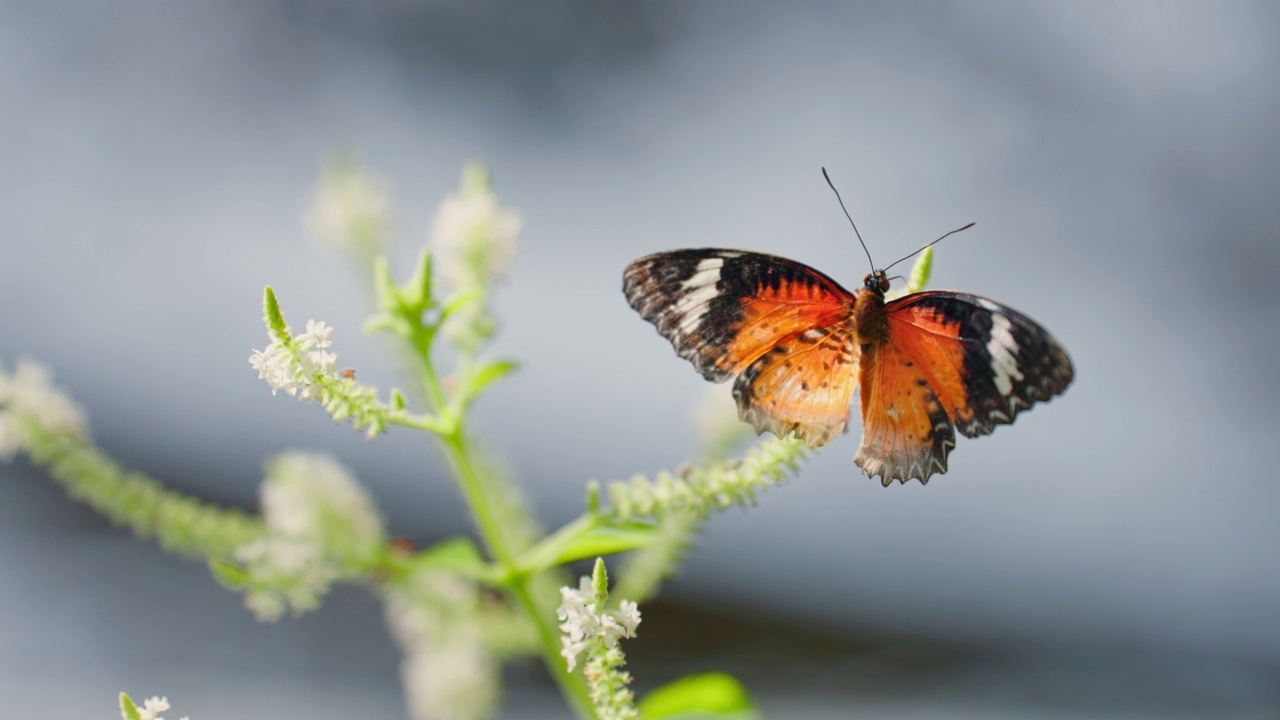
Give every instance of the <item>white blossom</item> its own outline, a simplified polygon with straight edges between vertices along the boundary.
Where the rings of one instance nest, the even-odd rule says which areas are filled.
[[[272,342],[263,350],[254,350],[248,360],[251,366],[271,388],[273,395],[281,391],[300,400],[313,400],[326,409],[335,420],[351,419],[356,428],[365,430],[371,437],[386,428],[388,409],[377,401],[376,388],[357,381],[354,377],[342,377],[337,368],[338,353],[327,350],[332,346],[333,328],[321,321],[309,320],[304,333],[293,338],[285,328],[285,338],[272,337]]]
[[[382,521],[370,496],[345,467],[329,456],[293,451],[279,455],[270,462],[260,491],[262,515],[268,535],[237,549],[235,556],[249,580],[245,604],[260,620],[273,621],[289,609],[296,614],[314,609],[335,580],[353,572],[360,572],[380,548],[384,534]]]
[[[387,184],[382,178],[366,172],[353,162],[336,162],[326,171],[315,191],[311,202],[304,214],[304,225],[315,237],[333,246],[368,253],[376,251],[383,243],[389,206],[389,194]]]
[[[61,432],[84,436],[87,431],[87,421],[81,407],[53,385],[50,371],[44,366],[31,360],[20,360],[11,376],[0,366],[0,460],[8,460],[24,446],[20,420],[25,419],[35,423],[48,432]]]
[[[491,716],[497,694],[496,683],[496,667],[493,659],[477,640],[472,642],[453,642],[428,649],[423,647],[405,656],[401,668],[401,677],[410,715],[416,720],[480,720]]]
[[[558,627],[562,633],[562,655],[566,659],[569,672],[574,670],[578,655],[596,645],[601,649],[613,648],[619,639],[634,637],[640,620],[640,615],[636,602],[622,601],[618,611],[605,610],[603,600],[596,597],[591,578],[583,576],[578,589],[561,587],[562,602],[556,614],[562,624]]]
[[[407,707],[413,720],[478,720],[491,717],[499,699],[499,665],[483,643],[483,619],[479,613],[479,590],[474,584],[452,575],[439,572],[423,572],[388,588],[386,595],[386,617],[392,634],[404,653],[401,672]]]
[[[299,378],[300,373],[295,370],[295,361],[284,345],[278,341],[268,346],[265,350],[254,350],[249,360],[252,367],[259,372],[259,379],[265,380],[271,387],[273,395],[282,390],[291,396],[296,395],[302,382]]]
[[[167,697],[152,696],[144,701],[141,707],[133,706],[137,710],[138,716],[142,720],[164,720],[160,713],[168,711],[171,707]],[[122,694],[122,704],[128,696]],[[179,720],[189,720],[188,716],[183,716]]]
[[[313,347],[320,348],[326,348],[332,345],[331,339],[334,329],[322,321],[308,320],[305,333],[297,338],[298,348],[305,350]]]
[[[139,716],[144,720],[163,720],[159,713],[170,710],[170,705],[166,697],[156,697],[154,696],[145,700],[142,708],[139,708]]]
[[[631,637],[635,635],[637,627],[640,622],[640,615],[637,603],[625,600],[622,600],[619,605],[619,609],[616,614],[617,619],[623,625],[627,637]]]
[[[500,205],[489,185],[487,173],[483,166],[471,165],[465,169],[460,190],[447,196],[442,203],[433,222],[430,241],[441,272],[457,290],[484,287],[490,280],[503,274],[515,255],[517,240],[522,222],[518,213]]]
[[[634,704],[634,696],[629,687],[631,676],[621,668],[626,664],[624,654],[618,645],[620,639],[634,637],[641,618],[636,603],[623,600],[616,611],[606,610],[608,580],[605,564],[598,558],[592,576],[581,578],[578,588],[561,587],[562,603],[557,612],[562,634],[562,655],[566,659],[569,673],[574,670],[579,655],[585,655],[583,673],[596,716],[602,720],[635,720],[640,716]]]
[[[261,503],[263,518],[270,532],[287,537],[311,540],[325,547],[331,555],[342,555],[357,561],[367,559],[379,546],[384,536],[383,523],[374,502],[366,490],[343,465],[326,455],[291,450],[278,456],[268,464],[267,476],[261,488]]]
[[[288,609],[297,614],[317,608],[320,598],[326,593],[338,574],[332,563],[326,562],[321,553],[319,544],[309,539],[275,535],[269,536],[237,548],[235,558],[242,566],[249,580],[250,588],[246,595],[245,604],[260,621],[275,621]]]

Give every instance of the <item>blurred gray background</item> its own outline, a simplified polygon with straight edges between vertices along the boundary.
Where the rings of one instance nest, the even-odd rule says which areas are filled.
[[[89,412],[94,439],[124,464],[219,502],[253,509],[263,459],[284,448],[328,449],[353,468],[385,507],[392,531],[424,542],[470,529],[462,505],[427,439],[400,430],[369,443],[312,407],[271,396],[246,363],[251,348],[263,346],[261,287],[273,284],[294,324],[320,317],[336,327],[340,363],[383,388],[400,382],[381,342],[358,332],[367,308],[363,279],[307,237],[298,219],[329,151],[348,146],[392,182],[398,261],[408,264],[467,158],[490,162],[501,198],[525,218],[518,260],[498,299],[506,324],[495,349],[524,360],[524,371],[481,402],[482,432],[524,480],[544,522],[557,525],[580,512],[584,482],[677,466],[695,451],[688,415],[706,383],[628,308],[619,291],[621,268],[642,253],[717,244],[789,255],[856,287],[868,267],[818,168],[828,166],[879,263],[887,262],[972,219],[978,227],[939,245],[933,284],[989,295],[1043,321],[1073,353],[1078,379],[1066,395],[981,441],[960,441],[948,473],[929,484],[883,489],[853,466],[857,425],[757,507],[716,516],[629,649],[642,691],[694,669],[725,668],[744,678],[770,717],[1280,717],[1280,605],[1277,334],[1280,190],[1280,8],[1265,2],[651,3],[284,0],[271,2],[0,2],[0,359],[41,358]],[[0,468],[0,685],[9,703],[49,717],[111,717],[115,693],[166,694],[193,719],[403,717],[393,648],[370,595],[348,587],[305,618],[261,626],[197,564],[175,560],[105,524],[22,461]],[[538,666],[514,666],[506,718],[561,717],[564,711]]]

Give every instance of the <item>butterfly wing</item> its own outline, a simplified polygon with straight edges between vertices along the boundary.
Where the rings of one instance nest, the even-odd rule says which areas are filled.
[[[791,430],[812,445],[825,444],[845,426],[858,361],[850,323],[853,295],[827,276],[800,263],[771,255],[719,249],[691,249],[654,254],[632,262],[624,273],[624,292],[631,306],[671,342],[678,355],[688,360],[708,379],[719,383],[738,375],[734,388],[741,419],[752,423],[759,433],[767,429],[781,435]]]
[[[824,446],[845,429],[858,366],[857,346],[852,339],[852,325],[847,321],[807,330],[782,341],[752,363],[739,375],[732,388],[740,418],[752,424],[759,434],[767,430],[781,437],[793,432],[810,446]]]
[[[886,487],[895,479],[903,483],[916,477],[926,484],[931,474],[947,472],[947,455],[956,443],[951,417],[945,409],[923,368],[900,346],[890,340],[863,346],[860,382],[864,432],[861,445],[854,462],[871,477],[879,476]]]
[[[945,472],[947,455],[954,444],[951,426],[970,437],[991,433],[998,425],[1012,423],[1020,413],[1063,392],[1073,379],[1074,369],[1066,350],[1045,328],[1018,311],[975,295],[948,291],[930,291],[909,295],[886,304],[887,338],[875,348],[876,359],[863,359],[862,387],[865,433],[857,464],[873,476],[872,468],[881,469],[883,483],[917,477],[924,483],[933,472]],[[902,420],[891,415],[907,403],[911,403]]]

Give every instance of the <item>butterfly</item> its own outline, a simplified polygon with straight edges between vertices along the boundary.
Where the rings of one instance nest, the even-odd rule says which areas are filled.
[[[890,283],[885,269],[873,270],[855,294],[815,268],[779,256],[731,249],[701,248],[662,252],[634,260],[624,271],[623,291],[630,305],[670,341],[679,356],[691,362],[705,378],[716,383],[734,379],[733,392],[741,419],[753,425],[758,433],[793,434],[810,446],[824,446],[846,429],[853,392],[858,387],[864,434],[854,462],[870,477],[880,476],[883,486],[916,478],[924,485],[934,473],[945,473],[957,430],[968,438],[989,434],[1035,404],[1061,394],[1075,377],[1067,351],[1045,328],[1017,310],[977,295],[951,291],[923,291],[886,301]]]

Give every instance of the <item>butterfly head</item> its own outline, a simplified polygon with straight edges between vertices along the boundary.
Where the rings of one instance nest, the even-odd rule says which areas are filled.
[[[885,270],[875,270],[871,273],[867,274],[864,279],[864,288],[869,291],[882,296],[890,289],[890,283]]]

